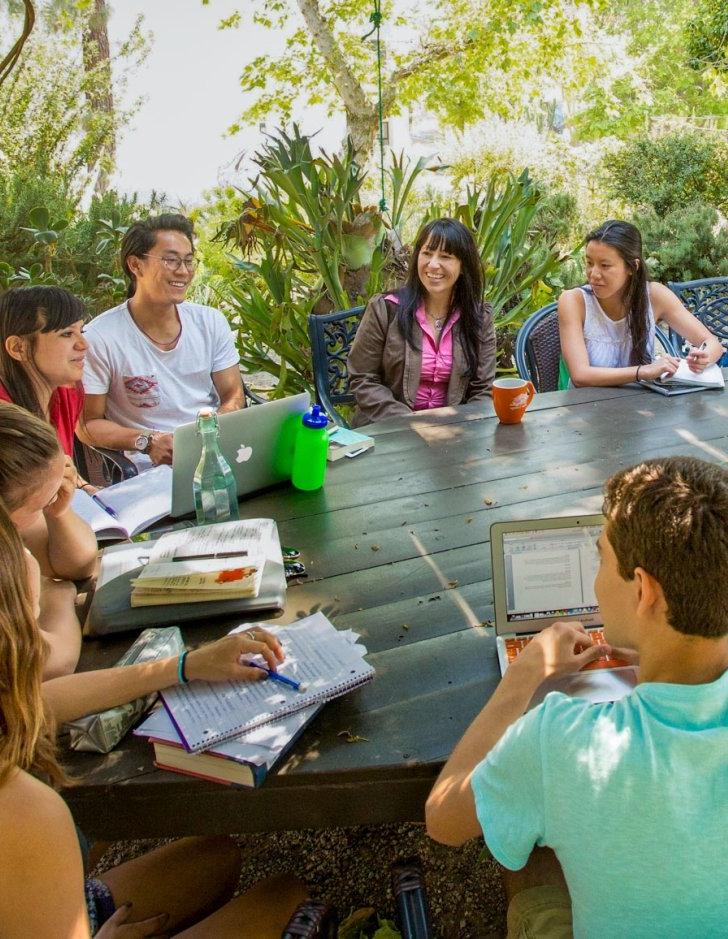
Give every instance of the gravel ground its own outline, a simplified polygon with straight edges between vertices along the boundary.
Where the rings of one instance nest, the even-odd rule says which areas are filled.
[[[432,920],[437,936],[447,939],[494,939],[504,933],[505,906],[497,865],[483,853],[482,841],[475,841],[460,849],[447,848],[428,840],[421,825],[409,824],[394,826],[363,826],[351,828],[236,836],[244,858],[239,889],[246,889],[263,876],[287,870],[294,872],[310,884],[313,894],[334,905],[342,919],[356,908],[373,906],[382,917],[393,918],[394,910],[389,878],[389,866],[397,858],[420,857],[424,871]],[[113,843],[102,858],[96,872],[143,853],[161,842],[135,841]]]

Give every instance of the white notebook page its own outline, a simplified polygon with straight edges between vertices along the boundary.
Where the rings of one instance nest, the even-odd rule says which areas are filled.
[[[323,614],[317,613],[290,626],[274,627],[267,624],[261,624],[280,639],[287,657],[277,671],[306,685],[306,691],[300,691],[271,680],[252,682],[193,682],[163,690],[162,698],[186,748],[194,752],[317,702],[331,699],[370,680],[374,674],[373,668],[364,661],[362,645],[354,644],[346,633],[339,633]],[[239,629],[250,629],[253,625],[247,624]]]

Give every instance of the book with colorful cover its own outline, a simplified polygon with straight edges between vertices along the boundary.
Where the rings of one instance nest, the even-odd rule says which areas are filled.
[[[158,708],[134,731],[135,735],[148,738],[154,749],[154,762],[158,768],[228,785],[256,788],[262,784],[270,770],[283,758],[318,711],[322,705],[313,705],[200,753],[189,753],[185,748],[176,729],[164,707]]]

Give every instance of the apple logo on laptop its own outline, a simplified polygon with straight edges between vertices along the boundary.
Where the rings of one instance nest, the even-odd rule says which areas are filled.
[[[252,447],[241,444],[238,449],[236,457],[236,462],[241,463],[249,461],[251,457],[253,452]]]

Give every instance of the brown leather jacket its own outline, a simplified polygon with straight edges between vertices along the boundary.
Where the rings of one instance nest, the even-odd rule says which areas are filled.
[[[392,417],[412,414],[420,381],[422,329],[415,319],[413,335],[417,350],[408,345],[397,324],[396,305],[379,294],[371,298],[363,315],[348,357],[349,384],[357,405],[353,421],[355,427]],[[461,338],[460,320],[453,326],[453,362],[447,396],[447,405],[456,405],[489,397],[496,369],[496,342],[491,307],[484,303],[484,325],[478,346],[478,365],[475,377],[467,378],[467,362]]]

